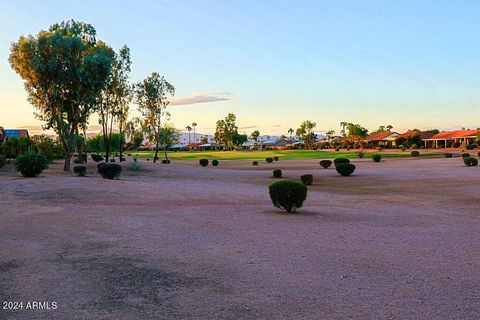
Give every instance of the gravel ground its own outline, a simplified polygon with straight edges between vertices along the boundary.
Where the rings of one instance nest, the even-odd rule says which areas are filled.
[[[218,167],[201,168],[196,162],[179,161],[166,165],[143,161],[145,170],[140,172],[124,171],[120,181],[101,180],[95,172],[95,163],[89,163],[89,177],[79,178],[61,171],[62,163],[57,163],[37,179],[25,179],[15,176],[9,167],[0,170],[0,301],[41,301],[56,302],[58,306],[55,310],[0,310],[0,319],[335,319],[480,319],[480,167],[466,168],[460,158],[438,159],[390,159],[376,164],[369,159],[353,160],[358,169],[352,177],[339,177],[334,169],[321,169],[315,160],[282,161],[253,167],[249,161],[222,161]],[[267,191],[272,168],[281,168],[286,178],[298,179],[301,174],[314,173],[314,185],[309,188],[309,196],[299,213],[288,215],[272,207]]]

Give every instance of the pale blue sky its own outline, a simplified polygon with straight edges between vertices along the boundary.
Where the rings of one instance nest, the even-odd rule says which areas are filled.
[[[236,113],[241,131],[250,132],[256,128],[265,133],[284,133],[291,127],[296,128],[303,119],[316,120],[319,130],[338,129],[340,121],[359,122],[373,130],[380,125],[392,124],[399,131],[410,128],[480,127],[480,1],[473,0],[453,1],[368,1],[245,1],[67,1],[0,1],[0,7],[0,125],[8,127],[38,124],[32,114],[34,108],[27,103],[21,79],[11,70],[7,60],[10,43],[23,34],[35,33],[60,20],[78,19],[95,25],[99,38],[117,49],[125,43],[131,48],[133,61],[132,81],[138,81],[153,71],[161,72],[177,87],[177,99],[193,97],[187,101],[208,100],[212,97],[225,97],[229,100],[170,107],[173,123],[181,129],[193,121],[198,122],[198,131],[213,132],[215,121],[230,112]]]

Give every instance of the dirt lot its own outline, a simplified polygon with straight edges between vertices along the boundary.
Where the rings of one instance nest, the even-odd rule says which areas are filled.
[[[135,172],[126,170],[119,181],[102,180],[95,172],[95,164],[89,164],[89,177],[81,178],[60,171],[61,163],[56,164],[39,178],[25,179],[15,176],[8,167],[0,171],[0,301],[40,301],[57,302],[56,310],[0,310],[0,319],[306,319],[480,319],[480,167],[466,168],[459,159],[389,159],[381,163],[374,163],[369,160],[355,160],[358,169],[352,177],[339,177],[334,169],[323,170],[315,160],[282,161],[253,168],[249,161],[222,161],[219,167],[201,168],[196,162],[176,161],[170,165],[144,163],[147,171]],[[267,191],[272,168],[284,169],[284,177],[296,179],[303,173],[313,173],[315,181],[304,207],[295,215],[285,214],[272,207]]]

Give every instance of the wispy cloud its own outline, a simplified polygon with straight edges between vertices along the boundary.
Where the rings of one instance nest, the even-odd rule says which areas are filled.
[[[250,126],[239,127],[239,129],[243,129],[241,130],[246,129],[251,129],[258,128],[258,126],[254,125]]]
[[[234,94],[229,92],[220,92],[216,93],[193,93],[190,97],[186,97],[174,99],[170,102],[170,105],[174,106],[189,105],[201,103],[217,102],[222,101],[228,101],[234,99]]]
[[[271,126],[277,128],[279,127],[282,127],[284,125],[278,124],[274,125]]]

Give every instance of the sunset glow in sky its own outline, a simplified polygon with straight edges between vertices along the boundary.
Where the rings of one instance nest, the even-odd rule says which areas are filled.
[[[33,117],[34,108],[27,102],[22,80],[9,66],[8,59],[10,44],[22,35],[34,34],[58,21],[72,19],[88,22],[96,28],[99,38],[116,49],[126,43],[131,49],[133,62],[131,80],[137,82],[156,70],[177,87],[176,99],[170,108],[172,124],[182,129],[194,121],[198,123],[197,132],[212,133],[217,120],[232,112],[236,114],[241,132],[249,133],[257,128],[261,133],[281,134],[308,118],[318,123],[317,131],[339,130],[339,121],[359,122],[371,130],[390,123],[398,131],[414,128],[480,128],[480,1],[467,0],[423,1],[355,0],[339,1],[246,1],[167,0],[163,1],[92,1],[82,0],[62,4],[58,1],[0,1],[0,125],[6,128],[42,124]]]

